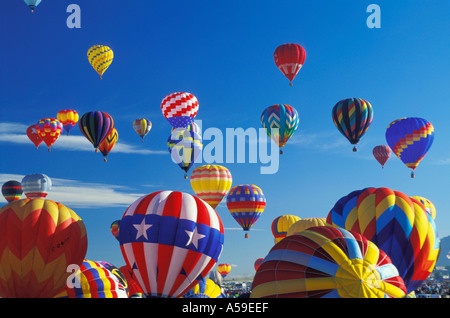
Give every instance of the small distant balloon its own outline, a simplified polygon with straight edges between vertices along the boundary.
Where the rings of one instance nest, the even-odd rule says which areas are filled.
[[[177,92],[166,95],[161,102],[161,111],[164,116],[174,128],[185,128],[193,122],[197,114],[199,106],[199,103],[197,99],[193,94],[186,92]]]
[[[78,122],[79,118],[77,111],[69,109],[64,109],[66,110],[62,110],[57,113],[57,118],[62,124],[65,132],[66,132],[68,136],[70,131]]]
[[[389,159],[392,152],[390,147],[386,145],[378,145],[373,148],[373,155],[377,161],[381,164],[382,168],[384,168],[384,166],[388,159]]]
[[[15,201],[20,199],[22,195],[23,192],[22,187],[20,182],[15,180],[11,180],[6,182],[5,182],[2,187],[2,193],[6,200],[9,202]]]
[[[133,123],[133,127],[136,132],[141,138],[142,142],[144,141],[144,137],[149,133],[152,127],[152,123],[150,120],[143,118],[138,118],[140,119],[136,119]]]
[[[35,8],[40,4],[42,0],[24,0],[24,1],[28,6],[31,10],[32,14],[33,13]]]
[[[294,43],[287,43],[281,45],[277,47],[273,55],[274,61],[276,65],[286,78],[288,78],[290,81],[289,85],[293,85],[293,81],[296,76],[302,67],[305,61],[306,57],[306,52],[304,48],[298,44]]]
[[[38,126],[37,124],[33,124],[28,127],[26,133],[28,137],[33,143],[36,147],[37,150],[38,148],[42,141],[43,141],[38,132]]]
[[[63,125],[57,119],[53,118],[45,118],[40,120],[37,126],[37,131],[39,135],[44,142],[48,147],[49,152],[50,148],[59,137],[63,129]]]
[[[113,128],[109,135],[101,142],[98,148],[98,149],[102,154],[104,156],[104,160],[106,163],[108,154],[109,154],[115,145],[118,139],[118,134],[117,129]]]
[[[23,192],[27,198],[43,198],[47,197],[48,193],[52,187],[52,181],[48,176],[44,174],[39,173],[37,174],[31,174],[27,175],[22,179],[21,183]]]
[[[112,62],[114,57],[114,53],[110,47],[103,45],[95,45],[88,49],[87,55],[89,62],[96,72],[100,75],[101,80],[104,72],[108,69]]]

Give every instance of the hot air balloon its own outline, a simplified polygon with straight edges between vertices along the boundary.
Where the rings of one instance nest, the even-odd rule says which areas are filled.
[[[142,142],[144,141],[144,137],[149,133],[152,127],[152,124],[150,120],[143,118],[138,118],[140,119],[136,119],[133,123],[133,127],[136,132],[141,138]]]
[[[436,209],[433,203],[429,200],[423,197],[419,196],[411,196],[411,198],[416,200],[420,202],[424,207],[427,213],[434,219],[435,219],[436,215]]]
[[[62,125],[57,119],[53,118],[43,118],[45,119],[41,119],[37,125],[37,131],[42,140],[43,140],[48,147],[49,152],[50,148],[59,137],[62,131],[63,127]]]
[[[218,165],[204,165],[194,169],[190,177],[190,181],[192,188],[198,197],[205,201],[215,209],[219,204],[231,188],[232,182],[232,176],[229,170],[225,167]]]
[[[20,199],[22,195],[23,192],[22,187],[20,182],[15,180],[11,180],[6,182],[2,185],[2,194],[7,201],[8,202],[16,201]]]
[[[266,199],[261,189],[255,185],[246,184],[233,187],[229,192],[227,198],[227,207],[233,217],[247,233],[245,233],[245,238],[248,238],[248,232],[253,225],[264,211],[266,203]]]
[[[286,234],[286,236],[288,236],[296,234],[299,232],[304,231],[312,227],[322,226],[326,226],[327,225],[326,220],[326,218],[320,217],[314,217],[310,218],[304,218],[300,220],[297,221],[290,226]]]
[[[35,8],[40,4],[42,0],[24,0],[24,1],[28,6],[31,10],[32,14],[33,13]]]
[[[264,258],[259,258],[255,261],[254,266],[256,272],[258,269],[264,261]]]
[[[139,285],[134,278],[134,277],[131,270],[125,265],[119,268],[119,269],[124,276],[127,282],[128,292],[128,297],[131,298],[143,298],[144,294],[144,293]]]
[[[386,130],[386,139],[389,146],[397,157],[408,167],[412,169],[411,177],[414,178],[414,172],[415,170],[430,148],[434,139],[434,128],[432,124],[423,118],[411,117],[406,118],[401,118],[390,123]]]
[[[306,52],[304,48],[298,44],[292,43],[286,43],[288,44],[283,44],[277,47],[273,55],[274,59],[276,65],[280,70],[290,81],[289,85],[293,86],[292,82],[303,65],[306,58]]]
[[[119,283],[119,290],[122,290],[118,293],[122,296],[125,294],[125,297],[121,297],[122,298],[128,297],[128,287],[127,282],[125,276],[120,270],[119,268],[108,262],[104,261],[98,261],[96,262],[103,266],[113,274],[118,279]]]
[[[9,298],[48,298],[53,297],[63,289],[70,274],[68,265],[81,265],[87,250],[87,239],[86,230],[83,222],[73,210],[59,203],[46,199],[27,199],[11,202],[0,209],[0,232],[3,233],[0,238],[0,297]]]
[[[300,220],[301,220],[300,217],[293,215],[283,215],[278,217],[273,220],[271,228],[274,238],[275,244],[282,240],[284,238],[285,238],[290,227],[296,222]]]
[[[160,191],[141,197],[129,206],[122,217],[119,235],[121,251],[128,267],[146,295],[152,297],[170,298],[182,296],[199,282],[201,278],[206,276],[216,263],[223,249],[224,231],[222,221],[213,208],[200,199],[187,193],[172,191]]]
[[[419,287],[432,271],[435,265],[440,249],[440,241],[437,235],[435,222],[421,203],[401,192],[385,188],[367,188],[354,191],[338,200],[327,216],[327,223],[337,227],[341,227],[361,234],[374,243],[390,257],[404,281],[409,293]]]
[[[98,148],[101,142],[110,134],[114,127],[114,121],[112,117],[108,114],[104,112],[98,111],[92,111],[84,114],[81,118],[79,122],[79,127],[84,136],[92,143],[94,147],[96,152],[98,152]]]
[[[124,286],[117,276],[110,270],[99,262],[88,260],[85,259],[82,263],[71,283],[66,285],[65,290],[68,298],[128,298],[127,292]],[[60,297],[64,297],[65,295],[61,293]]]
[[[373,155],[377,161],[381,164],[382,168],[384,168],[384,166],[387,161],[390,157],[392,151],[391,150],[389,146],[385,145],[378,145],[373,148]]]
[[[184,295],[183,294],[183,298],[225,298],[224,294],[222,292],[221,288],[212,280],[208,278],[202,278],[199,283],[192,288],[189,292]]]
[[[113,128],[109,135],[101,142],[98,148],[98,149],[102,154],[104,156],[104,160],[105,162],[107,161],[107,157],[110,151],[112,150],[116,143],[118,139],[118,134],[117,129]]]
[[[179,165],[181,169],[185,171],[185,179],[188,179],[187,174],[189,170],[192,166],[197,158],[201,153],[203,147],[202,140],[201,136],[194,131],[190,131],[185,128],[176,128],[171,134],[168,139],[167,146],[168,144],[168,149],[173,161]]]
[[[220,286],[222,285],[223,278],[219,273],[217,270],[211,270],[209,274],[209,278],[216,284]]]
[[[353,152],[357,151],[356,145],[360,140],[360,139],[368,129],[373,119],[373,112],[371,104],[366,100],[358,98],[349,98],[340,101],[332,108],[332,118],[335,125],[341,134],[345,136],[354,147]]]
[[[62,123],[63,127],[67,134],[68,136],[70,131],[78,122],[79,118],[79,116],[76,110],[66,109],[62,110],[57,113],[57,119]]]
[[[95,45],[88,49],[87,55],[89,62],[96,72],[100,75],[101,80],[104,73],[112,63],[114,57],[114,53],[110,47],[103,45]]]
[[[359,233],[329,226],[323,226],[311,228],[295,235],[287,237],[275,245],[269,252],[264,261],[255,274],[252,286],[251,298],[403,298],[406,294],[406,287],[396,268],[384,251]]]
[[[28,137],[33,143],[36,147],[37,150],[39,146],[42,141],[43,141],[39,134],[37,130],[38,126],[37,124],[33,124],[28,127],[26,133]]]
[[[198,111],[199,105],[197,98],[193,94],[185,92],[177,92],[166,95],[161,102],[161,110],[164,116],[174,128],[184,128],[193,122],[196,115]]]
[[[120,220],[115,220],[111,225],[110,230],[113,236],[119,241],[119,236],[120,224]]]
[[[48,193],[52,187],[52,181],[47,175],[38,173],[39,174],[33,174],[27,175],[22,179],[21,183],[23,192],[27,198],[43,198],[47,197]]]
[[[231,269],[231,265],[229,264],[218,264],[217,266],[217,270],[222,277],[223,278],[224,278],[230,273]]]
[[[280,149],[280,154],[283,153],[281,149],[298,128],[299,120],[298,113],[296,109],[288,105],[279,104],[268,107],[264,110],[261,116],[261,122],[263,127],[268,135],[277,145]]]

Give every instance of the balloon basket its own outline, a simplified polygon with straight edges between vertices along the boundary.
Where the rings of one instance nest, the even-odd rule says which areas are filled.
[[[357,149],[355,145],[353,148],[353,152],[357,152]]]
[[[248,238],[249,236],[249,234],[247,233],[245,233],[245,238]]]

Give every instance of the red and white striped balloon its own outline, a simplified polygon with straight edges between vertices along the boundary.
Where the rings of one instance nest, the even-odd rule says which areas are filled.
[[[164,116],[174,128],[186,127],[193,122],[194,119],[197,114],[199,106],[199,103],[197,99],[193,94],[185,92],[177,92],[166,95],[161,102],[161,110]]]

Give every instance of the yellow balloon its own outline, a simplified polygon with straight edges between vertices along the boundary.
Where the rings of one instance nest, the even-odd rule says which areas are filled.
[[[112,62],[114,55],[112,49],[107,46],[101,45],[94,45],[88,50],[87,54],[89,62],[99,75],[101,80],[104,73],[108,68]]]
[[[283,239],[286,235],[289,228],[295,223],[301,219],[300,217],[293,215],[283,215],[274,219],[272,223],[272,233],[275,239],[275,243],[277,243]]]
[[[294,223],[288,230],[286,236],[288,236],[296,234],[296,233],[304,231],[312,227],[321,226],[326,226],[326,218],[304,218]]]
[[[423,197],[417,196],[411,196],[411,198],[415,199],[421,203],[425,208],[426,212],[434,219],[435,219],[436,213],[436,209],[433,203],[429,200]]]
[[[193,170],[190,179],[191,186],[197,196],[206,202],[215,209],[230,189],[232,184],[232,177],[230,171],[225,167],[218,165],[203,165]]]

